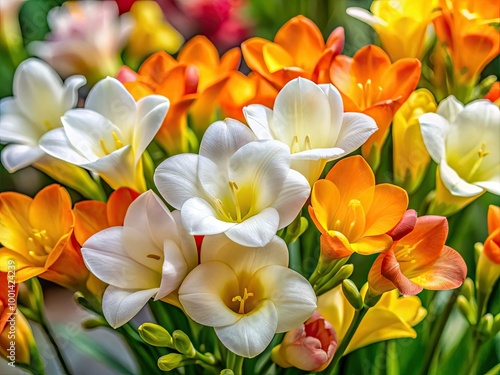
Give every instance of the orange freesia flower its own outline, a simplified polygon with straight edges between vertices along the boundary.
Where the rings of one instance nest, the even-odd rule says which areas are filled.
[[[377,295],[397,288],[405,296],[419,294],[423,289],[438,290],[452,289],[460,286],[466,278],[467,272],[466,264],[458,252],[445,245],[448,232],[448,224],[446,218],[431,215],[418,218],[414,228],[411,232],[394,243],[389,250],[379,255],[369,272],[368,280],[372,294]]]
[[[417,58],[407,58],[401,59],[392,64],[388,55],[378,47],[371,44],[360,49],[352,58],[342,55],[336,57],[331,66],[330,75],[331,81],[339,90],[343,99],[345,112],[360,112],[373,117],[379,128],[367,141],[361,148],[362,154],[369,162],[372,167],[376,169],[380,161],[380,152],[388,133],[389,127],[395,113],[406,100],[416,87],[420,78],[421,64]]]
[[[16,269],[16,282],[22,282],[36,276],[46,279],[73,290],[81,290],[89,275],[88,271],[83,262],[79,246],[73,235],[74,217],[71,207],[71,199],[66,190],[58,185],[54,184],[42,189],[33,199],[25,195],[13,192],[0,193],[0,241],[5,247],[1,248],[0,263],[0,272],[7,272],[9,261],[14,261]]]
[[[279,90],[289,81],[298,77],[303,77],[318,83],[329,83],[328,72],[332,59],[342,51],[344,43],[344,31],[341,27],[334,30],[325,44],[322,34],[316,25],[306,17],[300,15],[293,18],[283,25],[277,33],[273,42],[257,37],[251,38],[242,43],[242,50],[245,60],[250,68],[270,82]]]
[[[115,226],[123,226],[126,213],[129,206],[140,194],[129,188],[124,187],[115,191],[111,194],[107,203],[94,200],[88,200],[76,203],[74,208],[75,222],[74,234],[79,244],[83,245],[86,240],[96,233],[107,228]]]
[[[489,296],[496,282],[500,277],[500,207],[498,206],[490,205],[488,211],[488,236],[483,245],[477,243],[476,247],[480,251],[477,263],[476,278],[477,289],[486,296]]]
[[[480,1],[470,0],[439,0],[440,11],[433,21],[437,36],[449,55],[453,66],[453,76],[449,80],[453,86],[453,91],[447,94],[453,94],[463,101],[469,100],[470,91],[477,82],[480,74],[487,64],[495,58],[500,51],[500,35],[496,26],[500,21],[500,8],[496,0],[484,0]]]
[[[408,196],[404,190],[396,186],[388,184],[375,185],[374,174],[365,160],[360,156],[352,156],[338,162],[330,171],[324,180],[319,180],[314,184],[309,208],[309,212],[314,223],[321,233],[321,249],[322,257],[333,259],[346,257],[355,252],[366,255],[381,252],[390,248],[393,240],[387,233],[399,223],[403,216],[408,204]]]
[[[180,51],[178,61],[163,52],[159,52],[149,57],[140,67],[137,75],[133,74],[128,70],[120,72],[119,77],[126,77],[125,86],[133,96],[137,100],[147,95],[154,94],[166,96],[170,101],[171,105],[163,124],[156,138],[169,155],[190,151],[190,139],[187,118],[188,110],[191,119],[193,128],[200,137],[208,125],[215,120],[212,116],[218,104],[218,97],[226,82],[238,67],[240,60],[240,53],[238,49],[232,49],[220,58],[216,49],[208,39],[202,36],[197,36],[189,41]]]

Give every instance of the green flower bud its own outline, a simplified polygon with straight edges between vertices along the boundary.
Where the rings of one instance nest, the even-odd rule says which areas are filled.
[[[345,279],[342,283],[342,290],[345,296],[349,302],[356,310],[360,310],[363,306],[363,300],[354,282],[349,279]]]
[[[234,372],[230,369],[223,369],[220,373],[220,375],[234,375]]]
[[[354,265],[352,264],[343,265],[332,277],[328,275],[318,280],[317,284],[318,284],[316,295],[320,296],[319,295],[323,294],[339,285],[353,273],[354,269]]]
[[[188,358],[193,358],[196,356],[197,352],[189,338],[182,330],[177,330],[172,333],[174,347],[177,350]]]
[[[186,358],[184,355],[176,353],[170,353],[159,358],[157,364],[160,370],[165,371],[170,371],[178,367],[182,367],[185,363],[183,362]]]
[[[101,327],[107,327],[108,325],[107,321],[102,317],[93,317],[87,319],[83,321],[82,322],[81,324],[84,329],[91,329]]]
[[[481,319],[479,325],[479,331],[482,336],[483,336],[484,340],[488,340],[490,338],[492,330],[493,330],[494,320],[493,315],[489,313],[486,313]]]
[[[470,301],[474,300],[475,292],[475,286],[473,281],[471,278],[467,278],[464,282],[463,285],[461,289],[461,293],[466,299]]]
[[[284,239],[287,244],[294,242],[304,233],[308,226],[308,221],[305,217],[301,217],[299,214],[294,220],[287,228],[286,230],[286,234]]]
[[[493,325],[491,331],[491,333],[493,337],[499,332],[500,332],[500,313],[494,317]]]
[[[138,329],[139,334],[144,341],[149,344],[153,346],[174,348],[172,337],[166,329],[156,324],[152,323],[143,323]]]
[[[469,323],[471,325],[475,325],[477,322],[475,311],[472,306],[468,299],[465,296],[461,295],[457,297],[457,305],[459,310],[464,317]]]

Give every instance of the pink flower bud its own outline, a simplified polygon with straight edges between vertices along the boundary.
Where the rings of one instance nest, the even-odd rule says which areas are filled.
[[[317,312],[314,312],[312,316],[301,326],[293,330],[286,333],[281,344],[272,349],[272,360],[278,365],[285,368],[293,366],[302,370],[316,372],[321,371],[329,365],[333,357],[337,347],[337,335],[332,325]]]

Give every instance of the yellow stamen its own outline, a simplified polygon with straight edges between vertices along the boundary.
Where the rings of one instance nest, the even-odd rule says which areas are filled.
[[[490,152],[486,150],[486,144],[484,141],[477,153],[478,154],[478,158],[471,169],[469,174],[468,176],[468,180],[470,181],[481,165],[485,157],[490,154]]]
[[[231,197],[236,210],[237,220],[240,223],[242,219],[241,214],[241,210],[238,199],[236,195],[236,193],[238,189],[238,185],[233,181],[229,181],[229,186],[231,194]]]
[[[312,147],[309,135],[306,135],[305,140],[305,150],[309,150],[313,148]]]
[[[245,301],[250,297],[254,296],[255,295],[251,292],[248,292],[246,287],[245,289],[244,287],[244,293],[242,298],[240,295],[238,295],[232,298],[233,303],[234,302],[239,301],[240,303],[238,313],[240,314],[244,314],[245,312],[245,308],[244,310],[245,305]]]
[[[295,135],[292,140],[292,142],[290,146],[290,152],[293,153],[300,151],[299,145],[299,140],[297,135]]]

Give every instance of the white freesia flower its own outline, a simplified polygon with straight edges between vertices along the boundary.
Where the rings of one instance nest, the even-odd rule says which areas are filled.
[[[105,318],[115,328],[124,324],[134,317],[148,301],[151,297],[155,296],[155,300],[164,299],[171,301],[177,300],[172,296],[185,277],[199,262],[194,238],[187,234],[180,223],[178,210],[171,213],[156,194],[149,190],[137,198],[130,206],[125,217],[124,226],[112,227],[97,233],[87,240],[82,248],[82,254],[86,265],[94,275],[109,285],[104,293],[102,305]]]
[[[201,251],[201,263],[187,276],[179,289],[179,299],[187,314],[198,323],[212,327],[223,344],[230,350],[240,356],[253,357],[261,353],[270,343],[275,333],[285,332],[296,328],[309,318],[316,308],[316,296],[309,282],[298,273],[288,268],[288,254],[286,243],[275,235],[266,247],[250,248],[233,243],[223,235],[205,237]]]
[[[182,222],[191,235],[208,235],[224,233],[235,242],[247,246],[263,246],[271,240],[278,230],[291,223],[300,211],[310,193],[309,184],[301,174],[290,169],[290,155],[287,147],[278,141],[257,141],[250,129],[236,120],[226,120],[213,123],[207,130],[201,142],[199,155],[189,154],[182,154],[171,157],[162,163],[155,172],[155,182],[160,192],[169,204],[181,211]]]
[[[2,150],[2,163],[11,174],[20,169],[38,162],[46,153],[39,148],[39,139],[47,132],[62,126],[61,117],[68,110],[76,106],[78,99],[78,88],[85,84],[85,78],[81,76],[74,76],[67,79],[65,84],[49,65],[42,61],[35,58],[31,58],[22,62],[17,69],[14,76],[13,89],[14,96],[0,100],[0,142],[5,143],[11,143]]]
[[[155,95],[146,96],[136,103],[132,96],[118,80],[108,77],[95,85],[88,95],[85,105],[85,109],[74,109],[67,112],[62,119],[63,127],[48,132],[40,139],[40,147],[49,154],[55,157],[97,173],[115,190],[122,186],[130,187],[140,192],[146,191],[141,156],[158,131],[169,108],[169,102],[166,97]]]
[[[429,113],[422,115],[419,119],[424,142],[433,160],[438,164],[442,182],[453,196],[470,197],[478,195],[485,190],[500,196],[500,109],[494,104],[487,100],[477,100],[464,106],[452,96],[451,96],[441,102],[436,113]]]
[[[369,116],[359,113],[344,113],[341,95],[332,84],[322,84],[318,85],[304,78],[298,78],[289,82],[277,95],[273,110],[258,104],[248,106],[243,109],[247,123],[259,139],[273,139],[282,142],[288,146],[291,154],[291,168],[300,172],[306,177],[311,185],[319,178],[327,162],[339,158],[352,152],[362,145],[377,129],[375,121]]]

